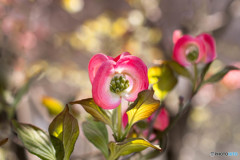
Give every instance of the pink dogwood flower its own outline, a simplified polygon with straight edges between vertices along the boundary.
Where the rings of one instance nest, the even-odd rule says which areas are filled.
[[[88,67],[90,80],[92,84],[92,95],[94,100],[97,105],[104,109],[113,109],[119,106],[122,97],[128,101],[134,101],[137,97],[138,93],[143,90],[148,89],[149,84],[147,74],[147,68],[143,61],[139,57],[134,56],[127,52],[125,52],[114,58],[105,55],[101,53],[97,54],[91,58],[90,62]]]
[[[216,58],[216,51],[215,42],[214,38],[210,35],[205,33],[201,34],[196,37],[190,36],[191,35],[186,35],[180,36],[182,35],[180,31],[176,30],[173,35],[174,48],[173,51],[173,59],[177,62],[183,66],[188,66],[192,64],[193,63],[197,63],[201,62],[208,63],[212,61]]]

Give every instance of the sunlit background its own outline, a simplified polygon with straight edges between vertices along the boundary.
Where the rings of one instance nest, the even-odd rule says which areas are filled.
[[[171,59],[173,45],[172,40],[172,32],[176,29],[181,29],[186,34],[197,35],[203,32],[208,32],[216,39],[218,58],[211,68],[211,73],[215,73],[228,64],[240,66],[240,0],[120,0],[0,0],[0,139],[10,136],[10,141],[0,148],[0,160],[34,160],[38,158],[24,151],[20,142],[12,133],[10,123],[6,117],[16,117],[20,122],[31,123],[47,131],[47,127],[55,115],[60,112],[64,105],[73,100],[91,97],[91,87],[87,70],[89,60],[95,53],[104,53],[113,57],[123,52],[127,51],[143,59],[148,67],[158,64],[163,60]],[[192,104],[193,108],[190,113],[186,113],[171,131],[168,136],[168,148],[165,153],[155,159],[170,160],[192,160],[213,159],[210,155],[211,152],[240,152],[240,102],[240,71],[233,71],[217,84],[204,86],[194,99]],[[103,159],[99,151],[89,144],[81,131],[71,160],[92,159]],[[190,83],[185,79],[181,77],[178,85],[167,97],[167,107],[172,117],[177,112],[178,96],[181,95],[187,98],[190,92]],[[80,124],[84,117],[80,106],[74,106],[74,112],[78,118]],[[238,159],[239,157],[227,157],[228,159]],[[213,157],[217,159],[225,159],[226,157]]]

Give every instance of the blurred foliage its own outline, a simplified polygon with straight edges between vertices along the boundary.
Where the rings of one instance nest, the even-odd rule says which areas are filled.
[[[161,100],[162,100],[167,96],[168,92],[169,92],[174,88],[177,83],[177,78],[174,74],[174,73],[170,67],[166,64],[162,64],[161,66],[157,66],[149,68],[148,73],[149,83],[152,84],[153,84],[153,89],[155,93],[156,96]]]

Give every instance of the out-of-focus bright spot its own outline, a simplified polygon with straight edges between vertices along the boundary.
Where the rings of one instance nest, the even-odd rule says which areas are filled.
[[[40,61],[34,64],[29,68],[28,67],[27,73],[27,77],[30,78],[37,74],[38,74],[43,71],[47,68],[48,64],[46,61]]]
[[[23,70],[14,70],[11,75],[10,80],[9,78],[10,83],[14,85],[14,86],[18,88],[22,86],[25,82],[26,78],[26,76]]]
[[[59,81],[60,80],[61,80],[63,75],[62,74],[62,70],[61,72],[60,68],[55,67],[51,66],[53,67],[49,67],[46,72],[46,75],[49,80],[54,83],[55,82]]]
[[[87,20],[86,24],[82,25],[78,30],[78,34],[77,35],[79,39],[83,38],[92,37],[94,36],[93,29],[92,27],[95,26],[92,22],[88,21]]]
[[[144,20],[144,16],[143,15],[140,11],[136,10],[134,10],[130,12],[129,15],[128,20],[130,23],[131,24],[134,26],[141,26],[139,25],[143,24]]]
[[[139,27],[136,29],[136,33],[135,35],[136,39],[146,42],[154,44],[158,43],[161,39],[162,38],[162,34],[160,30],[158,29],[153,29],[145,27]],[[145,38],[142,38],[143,37]]]
[[[159,42],[160,41],[162,37],[162,33],[159,29],[155,28],[156,29],[150,29],[149,32],[149,41],[154,44]]]
[[[62,0],[62,6],[67,12],[72,13],[76,13],[82,10],[84,6],[84,1],[82,0]]]
[[[69,38],[70,35],[71,37],[71,34],[62,33],[60,34],[55,34],[54,37],[54,44],[56,47],[60,47],[60,46],[64,45],[64,43],[68,42]]]
[[[140,5],[140,0],[126,0],[131,7],[135,7]]]
[[[135,39],[145,42],[147,42],[149,38],[149,28],[145,27],[141,27],[143,26],[139,27],[136,29],[136,32],[134,36],[137,38]]]
[[[69,43],[70,41],[71,46],[77,49],[81,49],[82,48],[87,50],[90,52],[99,52],[102,45],[101,40],[102,42],[102,38],[112,36],[111,32],[112,26],[112,24],[108,16],[104,15],[100,15],[96,20],[91,20],[87,21],[74,33],[70,36]]]
[[[6,90],[6,91],[3,92],[3,96],[7,103],[9,104],[13,104],[14,100],[14,98],[12,94],[10,93],[12,92],[10,92]]]
[[[161,17],[162,16],[162,12],[161,12],[160,8],[155,8],[155,9],[149,12],[147,12],[147,18],[153,22],[154,22],[158,21]]]
[[[223,77],[222,82],[227,88],[235,90],[233,89],[239,89],[240,87],[240,70],[233,70],[229,72],[224,76],[224,79]],[[233,65],[239,68],[240,68],[240,62],[236,63]]]
[[[198,23],[199,27],[200,28],[204,31],[209,32],[217,29],[225,24],[226,22],[225,18],[226,14],[223,12],[216,12],[212,14],[204,15],[202,16]]]
[[[70,42],[70,44],[73,48],[80,49],[83,47],[82,44],[81,38],[80,40],[78,34],[79,33],[74,33],[70,36],[69,40]]]
[[[157,0],[143,0],[141,1],[146,13],[146,17],[151,21],[155,22],[159,20],[161,18],[162,12],[161,14],[161,9],[159,7],[159,1]]]
[[[124,18],[119,18],[113,23],[112,32],[113,36],[115,37],[119,37],[123,35],[125,33],[126,33],[128,26],[128,24]]]
[[[37,44],[37,39],[34,33],[33,33],[29,31],[22,34],[19,35],[21,36],[19,36],[17,41],[18,45],[21,49],[27,50],[27,51],[34,48]]]
[[[49,113],[49,114],[53,115],[57,115],[64,109],[64,105],[58,100],[54,98],[47,96],[43,96],[42,100],[42,104],[46,107]]]
[[[66,72],[66,78],[68,79],[70,83],[69,84],[80,86],[82,85],[80,84],[84,82],[82,82],[84,78],[82,76],[79,72],[80,71],[74,70],[68,70],[70,71]]]
[[[137,42],[137,41],[132,38],[131,39],[130,38],[126,44],[125,49],[126,50],[131,53],[139,53],[141,48],[141,44]]]
[[[110,19],[109,16],[106,15],[104,14],[97,18],[97,21],[93,21],[96,22],[92,24],[94,25],[90,26],[88,27],[91,27],[95,31],[99,33],[110,34],[111,32],[111,30],[112,24]]]
[[[194,107],[190,115],[191,120],[195,122],[196,123],[203,123],[207,121],[210,117],[210,113],[206,107]]]
[[[194,158],[195,156],[195,152],[194,148],[187,146],[183,146],[185,147],[181,147],[180,152],[179,160],[191,160],[196,158]]]
[[[211,137],[207,135],[205,136],[203,136],[200,141],[199,146],[199,147],[203,153],[210,152],[210,151],[214,151],[216,146],[216,140],[215,142],[212,136]]]

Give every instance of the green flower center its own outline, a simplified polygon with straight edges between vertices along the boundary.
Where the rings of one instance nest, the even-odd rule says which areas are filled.
[[[199,55],[199,51],[197,47],[192,45],[193,46],[189,46],[187,50],[186,49],[187,59],[188,61],[192,62],[196,61]]]
[[[110,84],[110,88],[111,92],[119,94],[120,93],[129,87],[129,80],[128,80],[123,76],[114,76],[111,81]]]

